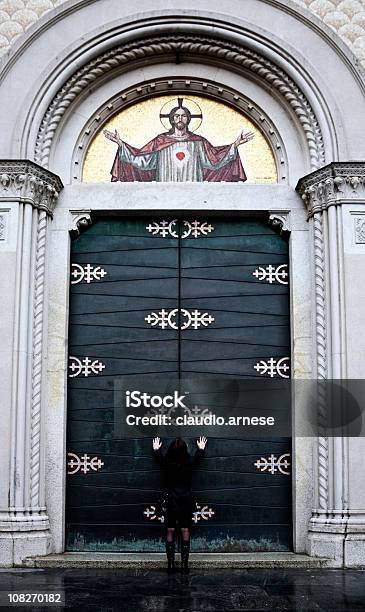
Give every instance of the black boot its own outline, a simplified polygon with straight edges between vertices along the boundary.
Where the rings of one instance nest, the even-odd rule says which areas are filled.
[[[168,573],[174,573],[175,571],[175,543],[166,541],[166,553],[167,557],[168,565],[167,569]]]
[[[181,544],[181,572],[185,574],[189,573],[188,561],[189,557],[190,545],[190,541],[182,541]]]

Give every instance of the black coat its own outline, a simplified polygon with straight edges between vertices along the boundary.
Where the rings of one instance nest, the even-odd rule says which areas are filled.
[[[194,456],[189,456],[187,463],[180,466],[167,462],[165,457],[160,449],[152,451],[156,460],[163,469],[165,480],[165,486],[169,494],[168,508],[174,511],[185,512],[193,512],[193,503],[191,487],[193,469],[201,462],[205,455],[205,450],[197,448]]]

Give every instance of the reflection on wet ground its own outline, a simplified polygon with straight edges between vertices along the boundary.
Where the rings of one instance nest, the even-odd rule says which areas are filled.
[[[77,609],[83,612],[87,611],[158,612],[227,612],[252,610],[257,611],[284,611],[327,612],[365,610],[365,570],[315,569],[298,569],[262,570],[246,569],[194,570],[187,576],[177,573],[169,577],[163,570],[121,569],[1,569],[0,574],[0,591],[57,592],[64,589],[66,605],[63,609]],[[16,606],[16,610],[50,610],[50,607],[24,607]]]

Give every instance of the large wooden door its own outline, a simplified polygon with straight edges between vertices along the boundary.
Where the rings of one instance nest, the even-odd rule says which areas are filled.
[[[157,380],[172,376],[215,376],[233,378],[289,377],[289,354],[288,243],[262,220],[212,218],[180,220],[141,217],[137,218],[101,219],[72,243],[69,351],[67,462],[67,550],[123,551],[163,550],[164,529],[154,516],[153,508],[161,488],[161,475],[151,456],[151,438],[123,439],[116,429],[113,405],[113,381],[116,376],[150,374]],[[233,439],[210,438],[207,446],[206,459],[194,476],[194,493],[199,504],[194,515],[192,549],[203,551],[275,551],[291,549],[291,513],[290,438]],[[150,313],[178,311],[172,326],[163,322],[151,325]],[[204,315],[206,324],[186,324]],[[189,439],[189,447],[194,450],[195,440]]]

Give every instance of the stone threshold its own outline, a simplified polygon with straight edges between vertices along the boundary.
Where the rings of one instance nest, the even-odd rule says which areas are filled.
[[[125,553],[71,552],[59,554],[52,554],[45,556],[29,557],[24,560],[21,567],[45,568],[106,568],[123,569],[127,568],[142,569],[160,569],[166,567],[166,557],[164,553]],[[287,568],[313,568],[330,567],[329,559],[325,558],[312,557],[307,555],[288,552],[283,552],[269,553],[190,553],[189,566],[194,569],[225,568],[239,569],[258,568],[274,569]],[[179,566],[180,560],[180,554],[176,552],[176,559]]]

